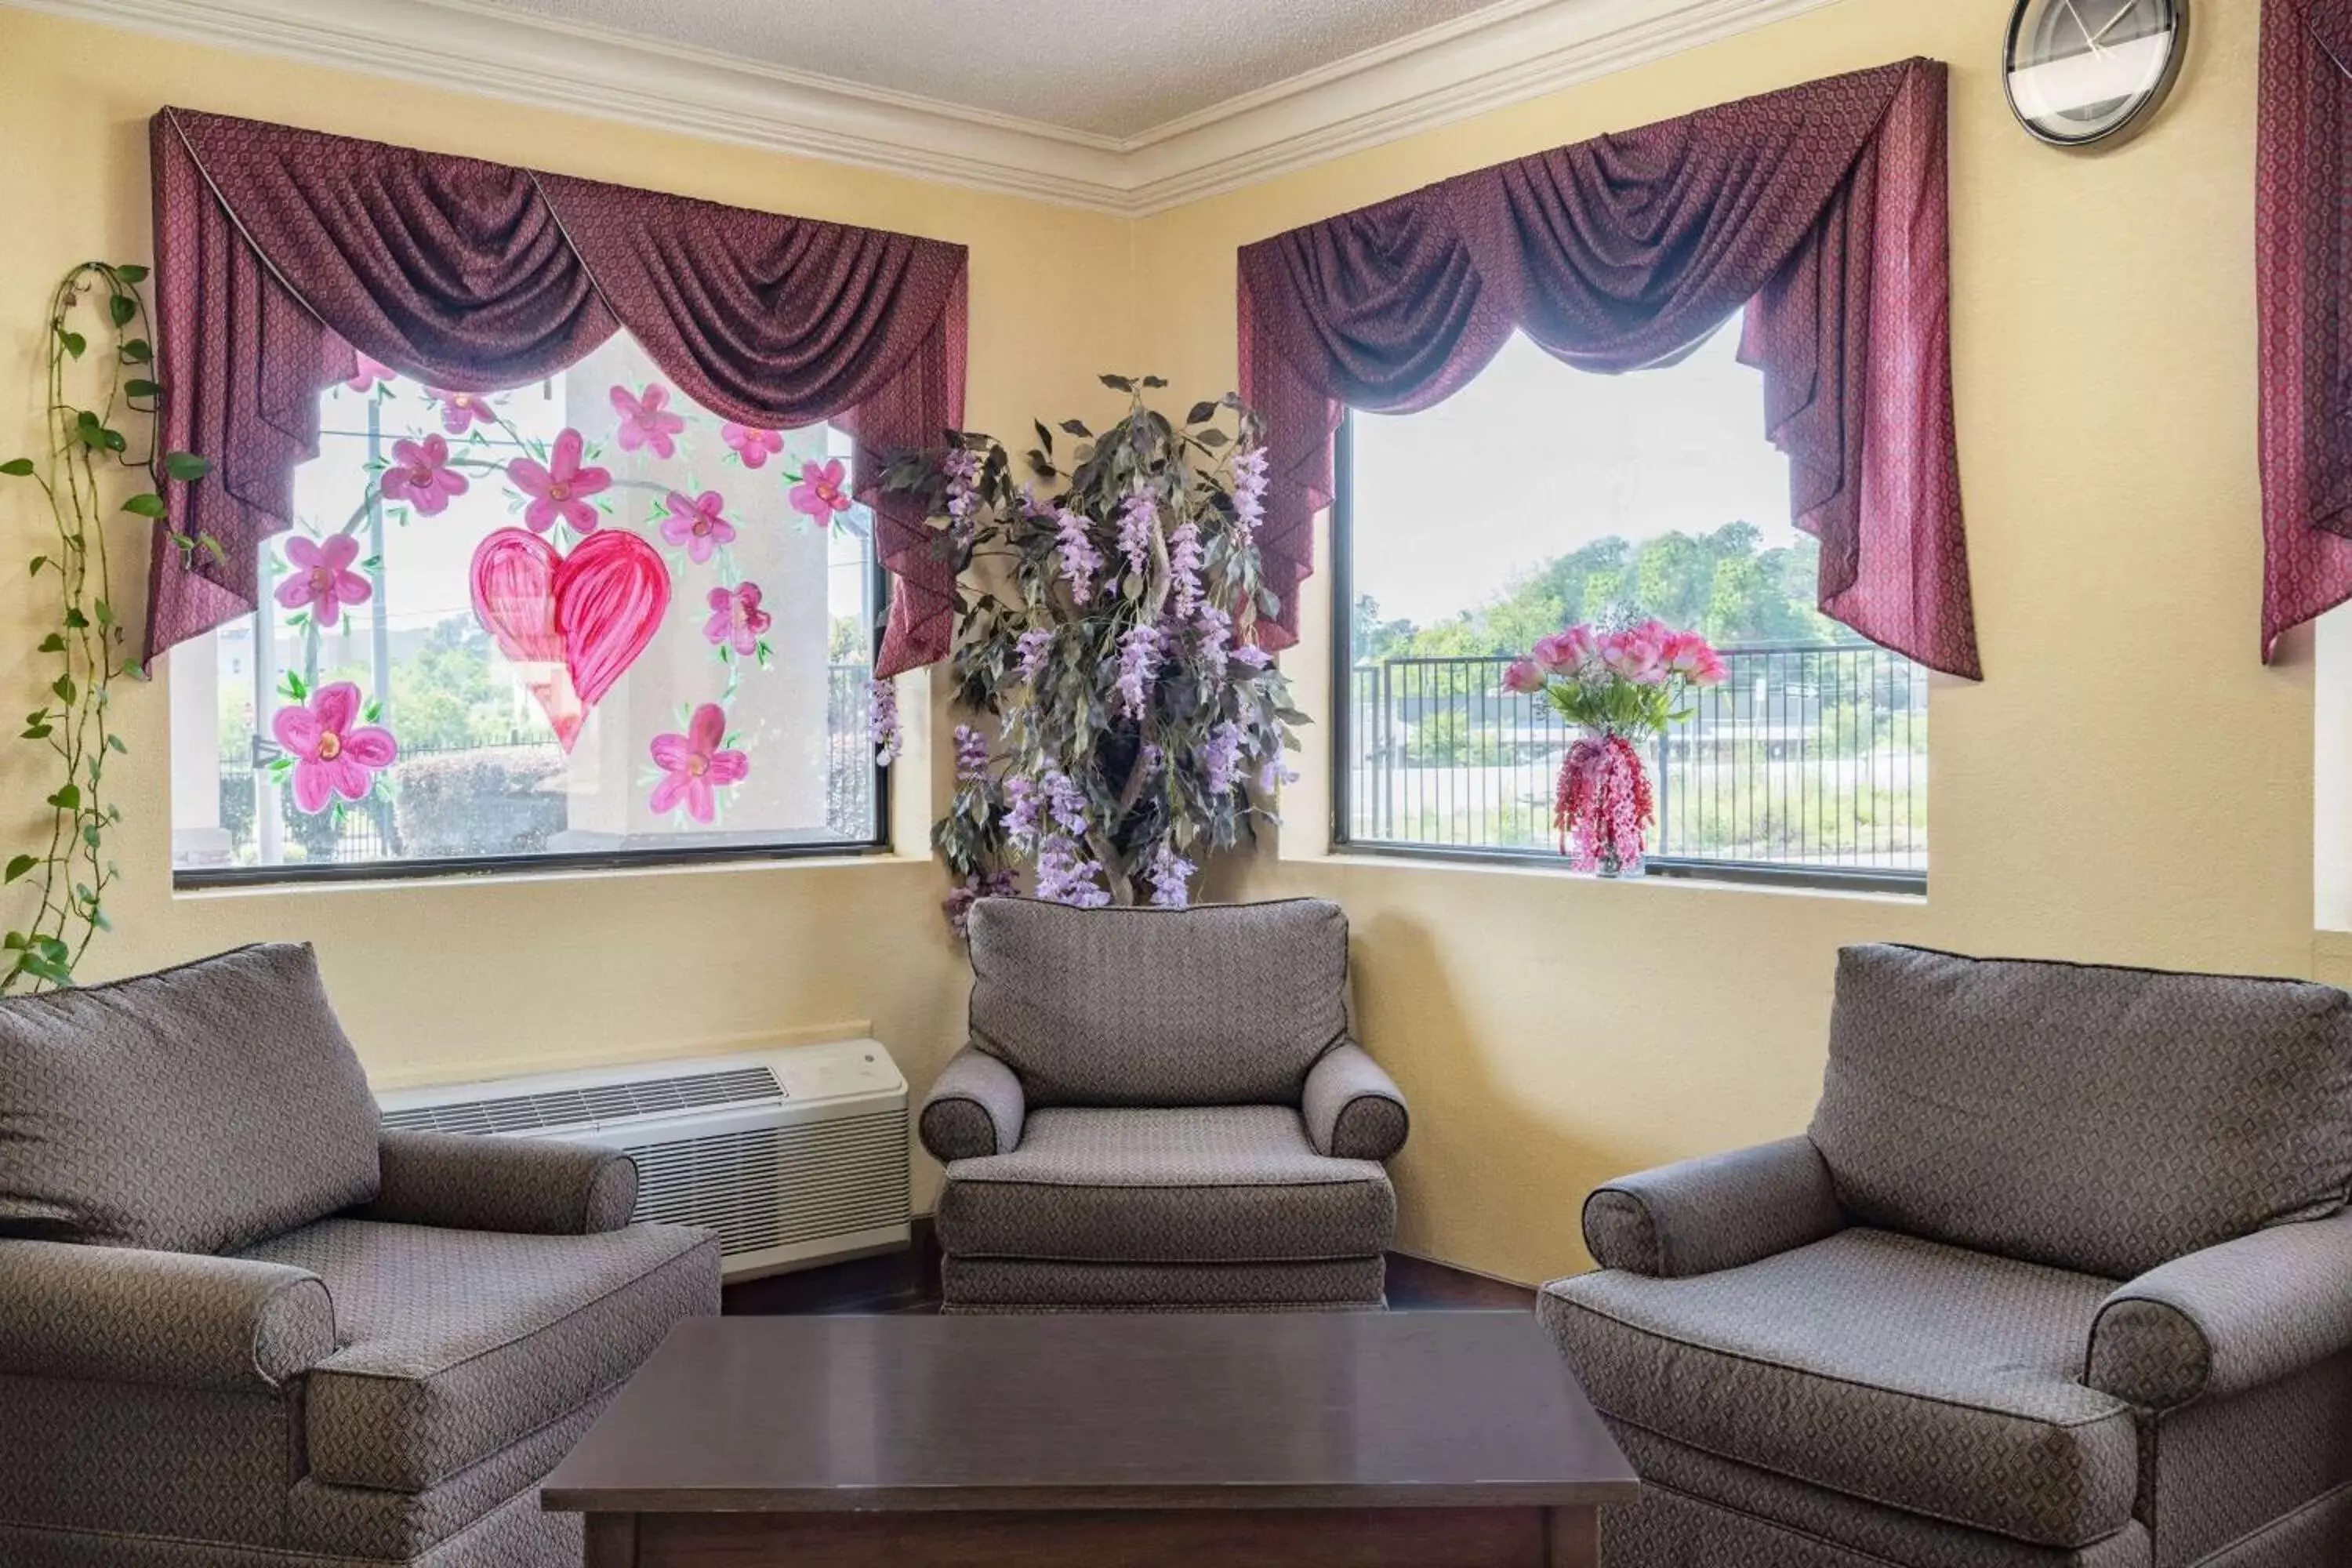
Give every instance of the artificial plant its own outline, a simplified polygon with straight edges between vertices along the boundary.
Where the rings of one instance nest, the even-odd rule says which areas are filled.
[[[1106,375],[1105,384],[1129,395],[1126,416],[1097,435],[1076,418],[1057,427],[1076,447],[1057,453],[1054,430],[1036,423],[1037,444],[1017,459],[994,437],[950,431],[945,456],[901,458],[885,472],[885,489],[925,497],[959,565],[958,627],[951,665],[957,710],[955,794],[932,838],[958,883],[947,909],[957,922],[975,897],[1016,891],[1026,866],[1036,897],[1072,904],[1186,903],[1200,861],[1250,837],[1255,817],[1272,820],[1271,798],[1304,715],[1293,709],[1286,683],[1255,639],[1257,622],[1279,606],[1262,577],[1255,532],[1261,519],[1267,465],[1255,416],[1234,397],[1194,405],[1181,425],[1146,405],[1142,395],[1165,382]]]
[[[35,652],[52,662],[27,665],[49,676],[19,738],[45,751],[56,785],[39,802],[47,810],[47,839],[9,858],[1,875],[33,905],[30,917],[0,938],[0,993],[68,985],[95,933],[111,928],[105,900],[120,871],[108,854],[108,837],[122,817],[107,791],[109,763],[128,750],[110,720],[110,683],[137,668],[126,657],[126,630],[110,600],[107,533],[113,470],[135,471],[147,482],[118,509],[149,522],[164,517],[163,480],[194,482],[209,470],[207,460],[187,453],[133,452],[124,416],[152,417],[163,393],[152,374],[154,355],[146,307],[137,289],[148,271],[137,265],[84,262],[65,274],[53,292],[45,326],[45,453],[0,463],[0,475],[32,480],[47,500],[56,540],[28,562],[32,579],[55,586],[54,607]],[[217,541],[189,535],[182,548],[219,553]]]

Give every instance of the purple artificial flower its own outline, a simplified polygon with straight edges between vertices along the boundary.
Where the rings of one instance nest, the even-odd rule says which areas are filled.
[[[940,464],[946,479],[947,510],[951,522],[951,531],[960,543],[968,540],[974,525],[973,519],[979,505],[977,481],[983,463],[980,454],[960,447],[949,451]]]
[[[1149,779],[1158,774],[1165,767],[1166,754],[1163,749],[1157,744],[1146,743],[1140,750],[1139,765],[1145,778]]]
[[[1144,713],[1150,689],[1157,674],[1161,638],[1159,628],[1150,626],[1137,626],[1123,635],[1120,643],[1118,685],[1123,711],[1128,718],[1140,719]]]
[[[1060,771],[1050,771],[1044,776],[1046,806],[1055,825],[1071,838],[1083,840],[1088,830],[1087,809],[1088,804],[1085,790]]]
[[[1237,521],[1245,539],[1253,540],[1265,514],[1264,499],[1268,484],[1268,454],[1263,444],[1237,450],[1232,461],[1233,494]]]
[[[1280,752],[1276,753],[1266,759],[1261,769],[1258,783],[1259,794],[1271,795],[1276,793],[1280,785],[1297,782],[1300,774],[1285,767]]]
[[[1056,632],[1051,627],[1034,627],[1022,633],[1017,642],[1017,655],[1020,678],[1025,681],[1034,681],[1055,641]]]
[[[1228,721],[1214,726],[1202,751],[1202,761],[1208,794],[1220,797],[1230,794],[1239,774],[1242,759],[1242,732],[1237,723]]]
[[[1158,501],[1151,490],[1139,481],[1121,505],[1117,546],[1124,555],[1131,573],[1140,575],[1145,570],[1150,552],[1150,542],[1158,520]]]
[[[1011,871],[998,870],[967,878],[962,885],[953,889],[943,902],[942,907],[951,929],[959,938],[968,938],[970,912],[972,905],[982,899],[1013,896],[1018,884]]]
[[[960,724],[953,731],[957,780],[962,783],[978,783],[986,777],[991,753],[990,742],[986,735],[971,726]]]
[[[1192,618],[1203,605],[1202,573],[1204,561],[1198,525],[1188,519],[1178,526],[1171,535],[1170,549],[1173,615],[1181,620]]]
[[[1233,647],[1231,656],[1234,660],[1244,665],[1253,671],[1261,671],[1269,667],[1273,661],[1272,656],[1262,647],[1255,644],[1244,644]]]
[[[1171,838],[1163,842],[1148,869],[1147,875],[1153,887],[1151,901],[1157,907],[1181,909],[1189,906],[1190,893],[1189,882],[1198,868],[1178,853]]]
[[[1104,565],[1103,558],[1091,541],[1088,521],[1077,511],[1065,507],[1056,516],[1061,575],[1070,587],[1074,602],[1085,605],[1092,597],[1096,578]]]
[[[878,765],[887,767],[901,754],[903,737],[895,686],[888,679],[877,679],[871,681],[869,692],[869,736],[875,747]]]
[[[1041,848],[1037,858],[1036,896],[1039,900],[1083,908],[1101,908],[1111,902],[1108,891],[1098,883],[1102,869],[1095,861],[1080,859],[1076,847],[1067,839],[1049,838]]]
[[[1231,638],[1232,624],[1229,615],[1213,605],[1202,605],[1196,618],[1201,662],[1212,682],[1221,682],[1226,674],[1228,660],[1232,653]]]
[[[1005,778],[1003,788],[1005,805],[1003,824],[1007,838],[1017,848],[1026,851],[1034,846],[1038,830],[1038,813],[1042,804],[1034,781],[1025,775],[1014,774]]]

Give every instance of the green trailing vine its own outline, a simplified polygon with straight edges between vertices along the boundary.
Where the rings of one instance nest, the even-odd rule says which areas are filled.
[[[161,398],[147,309],[137,287],[148,275],[145,267],[86,261],[66,273],[52,295],[47,314],[45,454],[0,463],[0,475],[31,480],[47,500],[55,540],[28,562],[32,578],[56,585],[55,616],[35,652],[53,662],[32,667],[49,677],[20,732],[21,741],[46,749],[56,786],[40,803],[48,809],[47,839],[8,858],[0,879],[34,904],[29,919],[0,938],[0,993],[67,986],[95,934],[111,929],[106,898],[121,873],[108,853],[109,835],[123,819],[108,789],[110,764],[128,752],[109,710],[111,682],[138,668],[125,654],[128,635],[110,599],[107,498],[114,469],[137,471],[148,482],[117,509],[150,525],[164,516],[163,480],[194,481],[210,470],[207,460],[188,453],[157,453],[151,439],[141,456],[118,424],[154,415]],[[181,548],[220,555],[218,542],[193,536]],[[90,399],[82,405],[68,395],[69,380]],[[93,354],[93,332],[105,346]]]

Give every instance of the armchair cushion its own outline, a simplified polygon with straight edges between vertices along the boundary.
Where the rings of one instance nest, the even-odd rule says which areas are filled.
[[[2128,1524],[2138,1488],[2139,1444],[2132,1406],[2078,1382],[2084,1346],[2110,1282],[1866,1228],[1853,1228],[1754,1263],[1680,1280],[1610,1270],[1555,1282],[1538,1298],[1539,1312],[1601,1412],[1692,1447],[1874,1503],[2069,1551],[2097,1542]]]
[[[1025,1115],[1025,1099],[1019,1079],[1005,1063],[968,1047],[951,1058],[927,1096],[917,1125],[923,1146],[943,1163],[1010,1152],[1020,1144]]]
[[[971,1043],[1014,1069],[1030,1107],[1299,1106],[1307,1070],[1346,1036],[1347,925],[1338,905],[1308,900],[1176,910],[1143,908],[1082,910],[1024,900],[995,899],[974,905],[970,921]]]
[[[1303,1090],[1301,1112],[1310,1141],[1318,1153],[1338,1158],[1386,1161],[1401,1151],[1409,1131],[1409,1112],[1402,1095],[1388,1074],[1358,1045],[1348,1041],[1328,1052],[1308,1072]]]
[[[0,1000],[0,1236],[192,1253],[226,1253],[373,1197],[378,1184],[378,1112],[361,1068],[330,1006],[310,948],[265,943],[159,973],[97,985]]]
[[[2336,1212],[2352,1180],[2352,995],[2315,984],[2037,962],[1975,960],[1910,948],[1870,945],[1841,953],[1826,1086],[1811,1131],[1853,1221],[2077,1271],[2126,1279],[2263,1226]]]
[[[1312,1147],[1297,1112],[1277,1106],[1135,1110],[1053,1109],[1032,1112],[1019,1147],[1010,1153],[954,1163],[939,1202],[936,1224],[940,1245],[950,1256],[1133,1263],[1289,1262],[1379,1257],[1393,1240],[1395,1211],[1392,1189],[1378,1163],[1322,1156]]]
[[[2085,1382],[2139,1405],[2160,1408],[2242,1393],[2319,1364],[2352,1346],[2352,1215],[2279,1226],[2180,1258],[2133,1280],[2106,1298],[2093,1327]]]
[[[1587,1249],[1601,1267],[1664,1279],[1683,1278],[1739,1266],[1826,1238],[1844,1225],[1826,1166],[1810,1140],[1801,1136],[1744,1150],[1692,1159],[1607,1184],[1589,1195],[1581,1216]]]
[[[628,1224],[639,1189],[636,1168],[628,1155],[593,1145],[549,1140],[498,1137],[388,1129],[380,1134],[381,1186],[373,1201],[352,1212],[352,1217],[401,1224],[520,1234],[582,1235],[614,1231]]]
[[[26,1240],[0,1240],[0,1373],[225,1392],[265,1392],[317,1364],[336,1351],[336,1323],[329,1292],[318,1276],[298,1267],[236,1258]]]
[[[718,1310],[719,1244],[708,1232],[649,1225],[589,1237],[520,1236],[331,1218],[256,1247],[247,1256],[310,1270],[331,1291],[344,1345],[308,1375],[306,1429],[310,1472],[323,1483],[418,1493],[579,1409],[628,1377],[681,1318]]]

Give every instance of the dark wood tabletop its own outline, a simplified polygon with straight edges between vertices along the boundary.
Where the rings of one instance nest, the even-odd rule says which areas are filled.
[[[709,1318],[682,1322],[542,1488],[547,1509],[601,1513],[1117,1510],[1589,1508],[1634,1498],[1635,1476],[1533,1319],[1517,1312]]]

